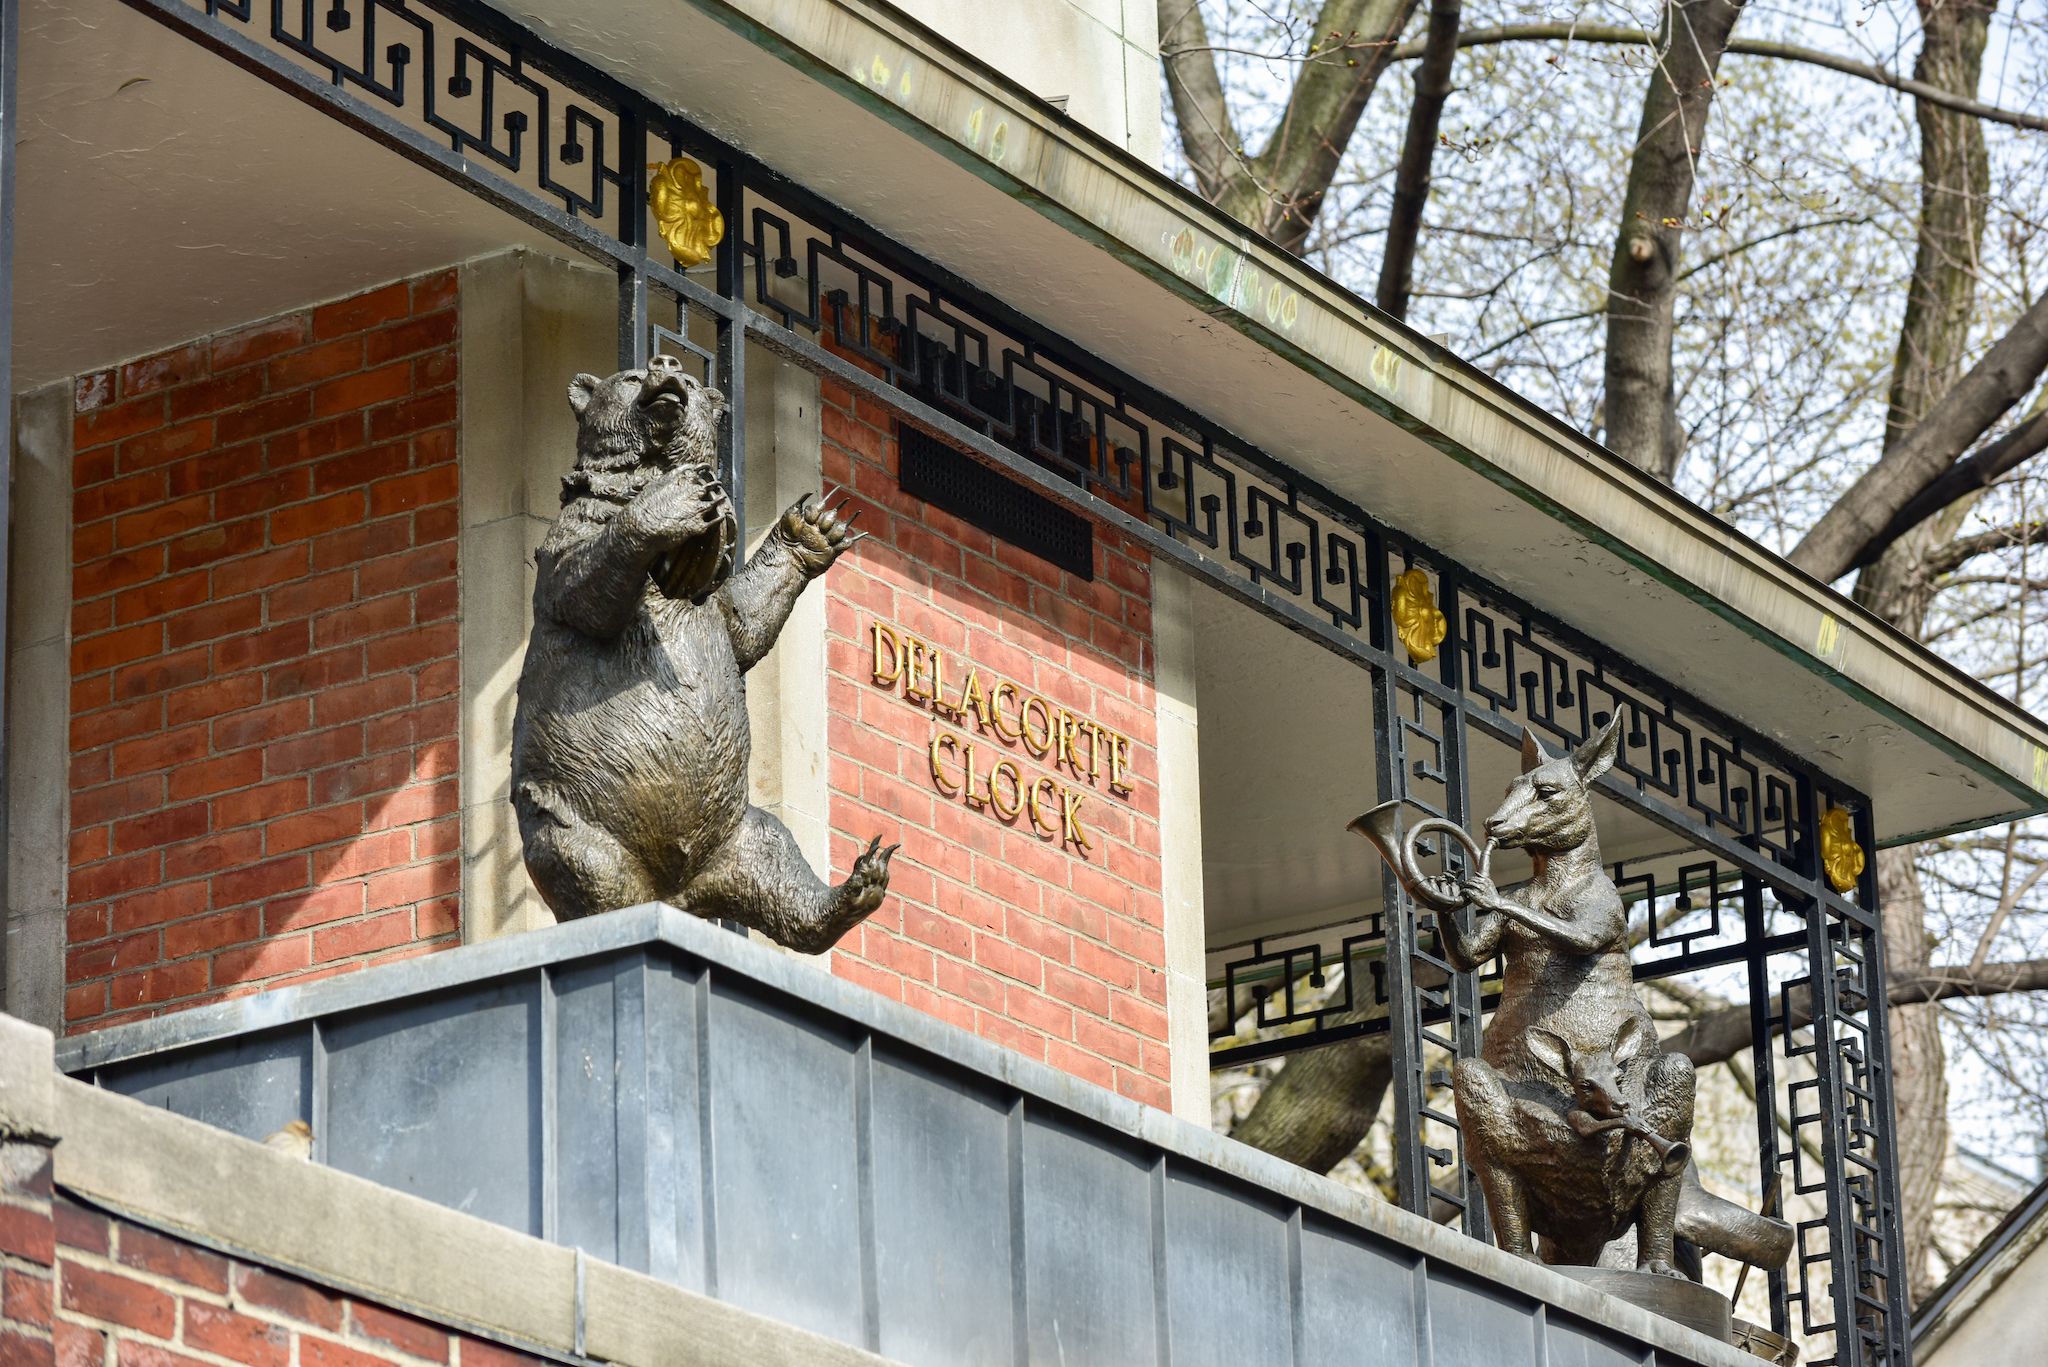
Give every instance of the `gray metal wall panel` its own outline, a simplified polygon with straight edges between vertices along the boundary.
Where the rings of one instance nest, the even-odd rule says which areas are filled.
[[[735,1304],[858,1346],[866,1338],[859,1219],[853,1040],[828,1022],[792,1010],[726,975],[713,975],[710,1009],[711,1127],[716,1175],[716,1253],[719,1296]]]
[[[1642,1367],[1646,1351],[1639,1345],[1631,1347],[1613,1336],[1553,1313],[1546,1324],[1546,1367]]]
[[[933,1070],[929,1062],[876,1048],[871,1066],[873,1183],[880,1353],[911,1367],[1010,1367],[1014,1364],[1008,1102],[997,1090],[949,1069]]]
[[[538,980],[532,975],[436,998],[396,1003],[323,1024],[328,1082],[326,1156],[334,1167],[533,1235],[541,1233],[541,1156]]]
[[[144,1100],[258,1139],[298,1116],[313,1120],[334,1166],[556,1240],[918,1367],[1220,1367],[1401,1365],[1420,1367],[1620,1367],[1653,1357],[1646,1343],[1563,1316],[1543,1326],[1537,1299],[1346,1217],[1280,1166],[1205,1136],[1176,1138],[1163,1118],[660,908],[641,909],[296,989],[107,1032],[106,1040],[64,1043],[70,1067]],[[1690,1360],[1663,1349],[1659,1367]]]
[[[1046,1367],[1079,1367],[1083,1364],[1151,1364],[1157,1360],[1151,1160],[1120,1137],[1089,1127],[1071,1127],[1056,1116],[1027,1106],[1023,1156],[1024,1238],[1027,1273],[1026,1326],[1029,1363]]]
[[[1304,1221],[1300,1243],[1302,1295],[1301,1367],[1360,1367],[1365,1364],[1416,1362],[1415,1280],[1418,1260],[1404,1250],[1371,1247],[1348,1232],[1336,1234],[1312,1219]]]
[[[556,1240],[607,1261],[618,1262],[619,1185],[614,982],[620,968],[612,961],[560,971],[554,977],[557,1029]]]
[[[1293,1346],[1288,1219],[1251,1194],[1168,1164],[1165,1187],[1167,1317],[1173,1367],[1293,1367]]]
[[[311,1031],[304,1026],[240,1037],[178,1055],[100,1069],[95,1079],[108,1089],[260,1142],[293,1120],[311,1120]]]
[[[1538,1333],[1533,1308],[1524,1298],[1432,1268],[1428,1288],[1429,1327],[1434,1367],[1546,1367],[1538,1358]]]

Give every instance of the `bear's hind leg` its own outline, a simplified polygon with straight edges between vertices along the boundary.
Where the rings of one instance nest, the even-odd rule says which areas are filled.
[[[880,905],[887,888],[889,858],[896,849],[878,850],[878,839],[857,860],[847,881],[835,887],[826,885],[814,875],[785,825],[764,811],[750,806],[734,834],[714,853],[703,871],[682,890],[683,908],[701,917],[731,920],[763,932],[779,943],[803,953],[818,953],[828,949]]]
[[[644,865],[608,832],[529,792],[515,799],[528,874],[557,919],[563,921],[658,900],[659,895]]]

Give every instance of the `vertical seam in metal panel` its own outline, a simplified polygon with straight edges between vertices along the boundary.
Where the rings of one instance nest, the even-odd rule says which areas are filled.
[[[702,1213],[704,1286],[705,1295],[718,1297],[715,1157],[710,1035],[710,1006],[712,986],[712,969],[708,963],[700,963],[695,1006],[696,1016],[699,1133],[700,1145],[700,1198]]]
[[[539,1071],[541,1142],[541,1237],[548,1242],[559,1242],[559,1067],[558,1006],[552,971],[545,965],[538,970],[540,1029]],[[581,1267],[579,1250],[579,1292]]]
[[[669,1033],[662,1025],[666,1018],[664,991],[674,982],[674,967],[664,959],[650,953],[641,960],[642,1050],[645,1067],[644,1134],[644,1187],[648,1208],[648,1273],[666,1282],[680,1285],[681,1275],[678,1225],[680,1200],[675,1156],[674,1075]]]
[[[1156,1335],[1156,1360],[1159,1367],[1170,1367],[1172,1357],[1169,1318],[1166,1243],[1166,1155],[1162,1152],[1155,1157],[1151,1173],[1151,1235]]]
[[[1433,1367],[1433,1338],[1429,1290],[1429,1265],[1426,1258],[1418,1258],[1412,1268],[1411,1274],[1414,1303],[1416,1360],[1419,1367]]]
[[[1013,1333],[1013,1357],[1017,1367],[1029,1366],[1024,1138],[1025,1134],[1025,1099],[1020,1094],[1013,1101],[1009,1111],[1007,1128]]]
[[[875,1200],[872,1077],[873,1035],[865,1035],[853,1056],[856,1141],[856,1189],[858,1208],[860,1264],[865,1347],[872,1352],[880,1353],[880,1314],[878,1276],[879,1257]]]
[[[328,1115],[329,1065],[322,1021],[316,1019],[310,1024],[311,1078],[309,1105],[309,1123],[313,1131],[311,1160],[326,1165],[329,1155]]]
[[[586,1355],[587,1298],[587,1255],[581,1247],[574,1249],[574,1292],[573,1349],[576,1356],[581,1357]]]
[[[1302,1249],[1303,1209],[1297,1205],[1291,1212],[1287,1224],[1287,1248],[1291,1361],[1298,1367],[1306,1361],[1305,1290]]]

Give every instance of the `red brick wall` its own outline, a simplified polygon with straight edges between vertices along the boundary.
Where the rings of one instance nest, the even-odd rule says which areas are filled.
[[[892,418],[828,382],[822,403],[824,482],[854,491],[867,538],[828,575],[830,800],[835,877],[841,877],[872,835],[900,844],[885,905],[833,953],[834,972],[1047,1063],[1162,1109],[1170,1108],[1154,715],[1150,564],[1144,548],[1107,529],[1096,528],[1096,578],[1085,582],[899,492]],[[1106,765],[1091,781],[967,719],[946,717],[873,679],[873,624],[878,620],[944,651],[947,696],[956,698],[971,665],[987,687],[994,675],[1130,738],[1129,795],[1112,792]],[[1007,758],[1028,783],[1043,775],[1086,795],[1080,816],[1094,850],[1033,829],[1028,812],[1007,820],[935,785],[927,746],[942,732],[976,745],[980,773]],[[954,750],[941,751],[949,782],[958,783]]]
[[[450,270],[219,335],[76,382],[71,818],[66,1015],[69,1028],[94,1027],[456,944],[458,937],[455,273]]]
[[[60,1367],[199,1367],[226,1362],[256,1367],[397,1367],[432,1362],[452,1367],[539,1367],[540,1358],[408,1316],[260,1266],[241,1263],[152,1230],[101,1215],[59,1197],[54,1208],[58,1299],[54,1320],[55,1362]],[[42,1342],[42,1356],[7,1356],[4,1367],[51,1364],[50,1343]],[[49,1323],[47,1295],[42,1308]]]
[[[0,1142],[0,1364],[10,1367],[47,1363],[52,1360],[52,1281],[55,1262],[51,1149],[47,1144],[14,1137]]]

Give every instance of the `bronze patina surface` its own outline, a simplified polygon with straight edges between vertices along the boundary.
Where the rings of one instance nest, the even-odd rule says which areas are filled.
[[[837,513],[812,496],[789,508],[744,567],[735,570],[737,521],[711,459],[725,396],[685,375],[675,359],[657,356],[647,367],[602,379],[578,374],[568,392],[579,426],[577,464],[564,481],[562,515],[537,552],[533,629],[521,676],[514,730],[512,791],[528,872],[555,915],[565,920],[661,899],[701,916],[736,921],[803,952],[822,952],[881,904],[893,851],[872,841],[841,886],[827,886],[813,874],[783,823],[747,802],[750,737],[743,676],[772,647],[800,592],[857,539]]]
[[[1705,1192],[1689,1165],[1694,1102],[1694,1067],[1683,1055],[1663,1053],[1632,979],[1626,906],[1603,867],[1592,809],[1591,784],[1613,764],[1620,731],[1619,716],[1574,753],[1554,758],[1525,730],[1521,773],[1485,826],[1484,846],[1447,821],[1429,820],[1400,833],[1399,803],[1384,804],[1351,824],[1375,844],[1415,900],[1433,909],[1445,957],[1465,972],[1498,955],[1504,960],[1504,987],[1477,1058],[1460,1060],[1452,1071],[1457,1111],[1468,1157],[1485,1193],[1497,1241],[1505,1251],[1562,1265],[1597,1266],[1633,1241],[1633,1265],[1641,1272],[1678,1277],[1678,1234],[1700,1248],[1764,1266],[1782,1266],[1792,1241],[1789,1227]],[[1417,838],[1431,831],[1460,842],[1472,855],[1463,878],[1421,876],[1415,856]],[[1495,847],[1526,849],[1533,858],[1534,878],[1504,894],[1487,871]]]

